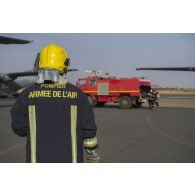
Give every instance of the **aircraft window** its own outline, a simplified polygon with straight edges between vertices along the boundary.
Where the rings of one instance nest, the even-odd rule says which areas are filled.
[[[90,85],[92,86],[96,86],[96,80],[91,80]]]
[[[86,80],[80,80],[79,82],[80,86],[86,85]]]

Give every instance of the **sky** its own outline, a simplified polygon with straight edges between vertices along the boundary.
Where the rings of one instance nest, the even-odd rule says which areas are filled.
[[[70,56],[71,62],[71,68],[77,68],[79,72],[70,72],[67,76],[68,80],[74,84],[79,77],[86,77],[85,70],[100,70],[112,76],[123,77],[146,77],[151,80],[153,85],[164,87],[195,88],[195,72],[180,72],[158,71],[136,71],[136,67],[172,67],[177,66],[181,67],[190,66],[195,66],[195,34],[162,34],[164,33],[150,34],[145,33],[135,34],[131,33],[127,34],[99,34],[92,33],[86,34],[78,33],[66,34],[68,33],[58,34],[21,33],[13,34],[0,33],[0,36],[6,36],[30,40],[33,40],[33,43],[22,45],[0,45],[0,73],[4,73],[22,71],[28,70],[32,68],[37,54],[42,48],[51,43],[55,43],[65,48]]]

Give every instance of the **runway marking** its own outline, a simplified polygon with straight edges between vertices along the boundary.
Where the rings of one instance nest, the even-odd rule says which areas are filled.
[[[162,132],[162,130],[158,128],[151,122],[151,118],[154,114],[156,112],[153,112],[150,116],[146,118],[146,120],[150,127],[155,131],[159,133],[161,134],[159,135],[161,135],[168,138],[169,139],[177,142],[181,144],[189,146],[195,148],[195,145],[192,144],[184,141],[172,136],[167,134],[168,133]]]
[[[0,153],[0,157],[1,157],[12,151],[24,146],[25,146],[25,143],[20,143],[18,144],[17,144],[8,148],[2,152]]]
[[[153,125],[150,118],[155,114],[156,114],[155,110],[151,110],[152,112],[152,114],[148,117],[147,118],[148,114],[147,112],[145,116],[146,117],[146,121],[153,130],[155,130],[155,132],[142,138],[136,140],[135,142],[127,144],[126,145],[122,147],[118,150],[113,153],[110,154],[103,158],[105,159],[100,161],[103,162],[105,162],[110,158],[114,156],[118,155],[122,152],[123,152],[128,149],[132,148],[138,144],[144,143],[146,141],[150,139],[160,135],[166,137],[167,137],[167,138],[180,143],[181,144],[189,146],[194,148],[195,146],[195,145],[189,143],[181,140],[172,136],[169,135],[163,132]]]

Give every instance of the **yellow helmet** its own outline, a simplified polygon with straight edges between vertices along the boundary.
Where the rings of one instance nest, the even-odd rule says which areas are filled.
[[[46,69],[50,68],[59,70],[61,72],[66,72],[68,68],[70,59],[69,60],[68,55],[65,49],[62,48],[55,44],[51,44],[42,49],[40,56],[39,67],[39,69]]]

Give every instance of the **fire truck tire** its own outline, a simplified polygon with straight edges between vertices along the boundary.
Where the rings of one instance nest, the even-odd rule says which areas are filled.
[[[121,97],[119,101],[119,105],[121,109],[128,109],[132,107],[132,103],[131,98],[127,96],[122,96],[124,97]]]
[[[91,96],[88,95],[87,98],[88,96],[88,100],[91,106],[94,106],[95,104],[95,103]]]

